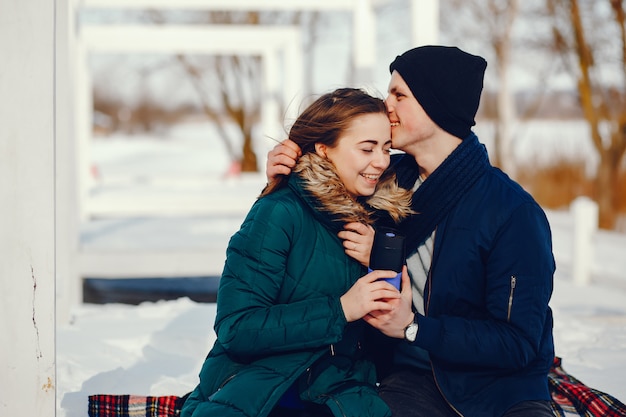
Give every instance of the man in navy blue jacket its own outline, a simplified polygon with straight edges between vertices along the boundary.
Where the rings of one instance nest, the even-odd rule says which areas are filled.
[[[395,309],[368,315],[364,320],[395,341],[390,365],[382,379],[379,393],[398,417],[433,417],[440,416],[493,417],[552,416],[547,376],[554,357],[551,310],[548,305],[552,292],[555,266],[552,251],[550,227],[543,211],[530,195],[500,170],[491,166],[485,148],[471,130],[479,104],[486,62],[483,58],[469,54],[455,47],[425,46],[412,49],[397,57],[390,66],[391,78],[386,102],[391,123],[393,147],[406,153],[394,158],[394,166],[401,186],[414,189],[413,208],[417,213],[399,227],[406,237],[408,274],[403,275],[402,296]],[[283,143],[269,153],[267,166],[268,179],[288,172],[298,152],[290,143]],[[366,226],[355,225],[342,236],[348,253],[368,235]]]

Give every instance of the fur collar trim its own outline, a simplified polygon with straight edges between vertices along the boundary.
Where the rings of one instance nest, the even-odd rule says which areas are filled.
[[[412,214],[411,203],[411,191],[399,188],[394,174],[386,170],[373,196],[355,199],[347,191],[344,185],[337,175],[331,162],[315,153],[311,152],[302,156],[293,170],[299,181],[300,185],[307,195],[305,196],[309,204],[319,211],[329,214],[333,221],[338,221],[343,223],[356,222],[372,225],[378,215],[374,215],[376,211],[383,211],[397,223]]]

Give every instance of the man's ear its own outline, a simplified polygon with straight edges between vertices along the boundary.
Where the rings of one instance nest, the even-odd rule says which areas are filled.
[[[327,158],[327,149],[328,149],[327,145],[326,145],[322,143],[315,143],[315,147],[316,153],[320,156],[324,158]]]

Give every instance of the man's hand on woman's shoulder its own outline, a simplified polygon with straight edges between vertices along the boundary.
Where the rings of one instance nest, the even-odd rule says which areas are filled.
[[[268,152],[268,155],[266,165],[266,176],[269,183],[273,182],[278,175],[289,175],[302,153],[299,146],[294,142],[288,139],[287,138]]]

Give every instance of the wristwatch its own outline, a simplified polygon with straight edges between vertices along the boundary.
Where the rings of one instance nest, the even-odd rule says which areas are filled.
[[[415,317],[413,322],[412,322],[405,328],[404,333],[404,337],[408,342],[413,343],[416,339],[417,334],[419,327],[417,321],[417,317]]]

